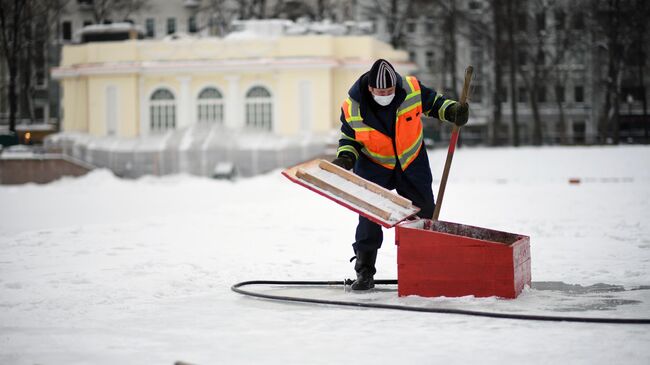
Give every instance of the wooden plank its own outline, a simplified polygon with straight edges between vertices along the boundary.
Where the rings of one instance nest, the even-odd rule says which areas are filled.
[[[390,200],[396,204],[405,208],[412,208],[412,202],[404,197],[392,193],[386,189],[376,184],[366,180],[351,172],[329,162],[325,160],[320,160],[319,167],[322,169],[335,174],[357,185],[361,186]]]
[[[296,177],[296,173],[298,169],[308,170],[312,170],[313,169],[318,168],[318,164],[319,160],[318,159],[314,159],[291,167],[284,170],[283,173],[286,176],[290,178],[292,177],[294,178]]]
[[[368,190],[352,181],[348,180],[337,174],[320,168],[321,159],[314,159],[286,169],[281,173],[291,181],[325,197],[346,208],[356,213],[369,219],[374,222],[387,228],[391,228],[420,211],[420,208],[412,204],[406,208],[399,205],[382,195]],[[337,187],[341,190],[347,191],[348,187],[351,183],[355,188],[351,193],[366,202],[368,202],[373,206],[379,208],[385,212],[391,212],[390,216],[383,214],[373,214],[370,209],[365,206],[359,206],[351,201],[298,177],[296,172],[300,169],[309,172],[320,179],[324,180]],[[336,176],[336,180],[328,180]],[[394,195],[391,191],[385,190],[390,194]],[[384,220],[381,216],[390,218]],[[362,187],[365,191],[358,191]],[[368,195],[374,195],[371,199]],[[362,176],[357,178],[363,180]],[[340,181],[342,179],[346,182]]]
[[[346,192],[335,186],[323,180],[300,168],[296,172],[295,176],[316,186],[358,206],[367,210],[373,214],[385,220],[389,220],[391,213],[373,205],[351,194]]]

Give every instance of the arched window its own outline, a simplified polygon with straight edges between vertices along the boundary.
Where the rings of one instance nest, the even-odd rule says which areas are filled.
[[[198,123],[223,124],[223,98],[221,93],[215,88],[209,87],[202,90],[198,97]]]
[[[150,130],[154,132],[159,132],[169,130],[175,128],[176,120],[175,100],[173,95],[168,89],[157,89],[152,95],[150,101]]]
[[[251,128],[260,129],[271,131],[272,129],[272,101],[270,92],[265,87],[257,86],[249,90],[246,95],[246,125]]]

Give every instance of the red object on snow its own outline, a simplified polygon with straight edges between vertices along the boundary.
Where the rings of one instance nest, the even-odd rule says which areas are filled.
[[[437,220],[418,219],[410,220],[420,209],[410,201],[323,160],[314,160],[284,170],[283,174],[293,182],[305,187],[388,228],[396,227],[396,243],[398,247],[398,296],[416,295],[427,297],[443,296],[454,297],[472,295],[478,297],[497,296],[505,298],[517,298],[526,284],[530,285],[531,279],[530,250],[530,238],[527,236]]]
[[[281,173],[290,180],[335,202],[387,228],[391,228],[419,212],[420,208],[413,205],[411,201],[388,190],[376,184],[366,180],[353,173],[324,160],[316,159],[286,169]]]
[[[526,285],[531,284],[530,238],[527,236],[448,222],[422,219],[397,225],[396,237],[398,269],[398,296],[416,295],[426,297],[446,296],[455,297],[472,295],[478,297],[496,296],[506,298],[516,298]]]

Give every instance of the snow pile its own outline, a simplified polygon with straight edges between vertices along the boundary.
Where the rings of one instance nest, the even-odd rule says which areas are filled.
[[[367,34],[373,33],[373,22],[347,21],[343,23],[334,22],[330,19],[325,19],[321,21],[313,21],[307,18],[300,18],[295,21],[280,19],[244,20],[237,20],[232,22],[233,31],[223,38],[227,40],[247,40],[278,37],[284,35],[290,35],[297,36],[311,34],[331,35],[335,36]]]
[[[231,182],[181,175],[122,180],[103,169],[80,178],[68,178],[46,185],[0,186],[0,364],[170,364],[178,360],[199,364],[300,363],[354,363],[367,364],[422,363],[648,363],[650,334],[646,326],[526,322],[457,316],[274,303],[243,297],[229,291],[232,283],[249,279],[308,280],[334,280],[352,276],[351,249],[357,215],[285,179],[277,171],[263,176]],[[463,149],[456,151],[441,216],[444,220],[531,235],[532,281],[559,281],[587,286],[599,283],[616,284],[628,288],[650,284],[650,148],[644,147],[580,148]],[[385,299],[395,303],[442,305],[482,310],[502,305],[519,312],[544,310],[547,302],[558,310],[573,310],[574,302],[534,288],[510,303],[496,298],[390,298],[388,293],[356,294],[332,293],[364,300]],[[385,230],[385,241],[378,260],[379,279],[396,277],[394,230]],[[647,304],[628,300],[604,309],[650,318]],[[434,176],[441,176],[446,151],[430,151]],[[581,184],[569,184],[569,178],[581,178]]]

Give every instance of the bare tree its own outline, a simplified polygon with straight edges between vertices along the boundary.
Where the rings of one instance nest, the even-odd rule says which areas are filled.
[[[129,20],[129,17],[133,14],[145,10],[149,7],[149,0],[120,0],[119,2],[123,4],[120,9],[121,11],[121,16],[123,21]]]
[[[516,75],[517,61],[517,44],[515,40],[515,21],[516,17],[515,8],[515,0],[505,0],[506,15],[505,20],[507,38],[508,62],[509,78],[510,96],[512,116],[511,122],[512,124],[512,146],[519,146],[520,142],[517,108],[517,79]]]
[[[336,20],[337,16],[336,11],[337,8],[346,7],[348,8],[354,5],[353,2],[346,0],[316,0],[316,7],[315,16],[316,20],[320,20],[329,19]],[[338,19],[339,21],[345,19],[345,15],[343,15],[342,19]]]
[[[266,17],[266,0],[240,0],[235,2],[237,3],[237,10],[239,20],[252,19],[262,19]]]
[[[650,6],[647,1],[640,0],[618,1],[611,0],[599,3],[601,32],[605,46],[607,57],[606,97],[609,102],[609,112],[602,115],[600,130],[605,140],[609,139],[616,144],[620,142],[621,136],[621,102],[628,100],[633,101],[637,98],[642,102],[643,108],[642,122],[644,123],[644,132],[646,144],[648,140],[648,129],[646,91],[644,76],[646,57],[648,30],[647,22],[650,17]],[[634,118],[628,114],[628,128],[634,128]]]
[[[50,63],[49,58],[48,46],[53,34],[58,34],[57,30],[61,14],[69,0],[1,0],[0,13],[0,56],[7,65],[9,80],[7,88],[7,96],[9,107],[9,129],[14,132],[18,117],[25,118],[35,121],[34,100],[36,96],[35,83],[47,77],[47,70]]]
[[[113,20],[112,18],[114,17],[124,21],[128,20],[130,15],[146,8],[148,5],[149,0],[94,0],[90,5],[94,20],[96,24],[101,24]]]
[[[572,55],[577,54],[585,55],[589,51],[587,39],[588,38],[583,29],[576,29],[568,24],[567,20],[572,19],[576,16],[581,14],[580,9],[580,3],[572,3],[566,4],[558,2],[554,4],[555,16],[555,29],[551,38],[552,44],[552,52],[548,53],[550,76],[547,72],[548,77],[543,80],[553,85],[555,103],[557,107],[559,120],[556,129],[561,144],[567,144],[569,141],[567,135],[567,125],[565,111],[565,82],[570,78],[571,63],[576,61]]]
[[[644,127],[644,140],[646,144],[650,143],[650,120],[648,119],[647,90],[645,83],[645,68],[647,64],[648,46],[650,40],[648,36],[649,29],[647,20],[650,16],[650,5],[647,1],[641,3],[634,14],[632,21],[633,27],[637,30],[636,34],[635,45],[632,57],[635,57],[637,61],[637,72],[638,88],[641,95],[642,109],[642,119]]]
[[[442,39],[443,59],[443,68],[445,76],[445,89],[450,90],[454,97],[458,97],[461,79],[459,79],[458,71],[459,59],[459,45],[462,39],[469,40],[470,45],[473,41],[473,38],[477,32],[482,34],[482,27],[491,26],[487,20],[480,17],[473,16],[465,9],[458,8],[457,2],[441,0],[436,0],[432,2],[436,9],[437,19],[443,22],[443,26],[444,30]],[[486,39],[491,39],[488,35]],[[415,8],[414,12],[419,11]]]
[[[327,11],[330,6],[331,5],[329,0],[317,0],[316,13],[316,19],[318,20],[322,20],[327,17],[326,16]]]
[[[540,102],[546,102],[546,91],[551,83],[551,73],[564,58],[570,38],[565,31],[552,32],[547,23],[547,18],[558,5],[554,0],[532,0],[519,16],[526,26],[521,31],[523,40],[518,43],[519,55],[529,62],[519,62],[518,72],[523,82],[529,98],[533,119],[532,145],[542,145],[544,138],[544,130],[540,112]]]
[[[238,17],[239,9],[229,6],[230,0],[207,0],[203,6],[197,9],[197,13],[207,14],[209,22],[205,23],[205,27],[208,27],[210,35],[223,36],[230,32],[231,22]]]
[[[620,138],[620,111],[622,79],[626,72],[629,72],[629,56],[638,39],[638,31],[633,20],[637,17],[641,17],[643,22],[648,20],[647,7],[644,0],[592,0],[589,7],[590,11],[588,19],[593,30],[596,42],[593,46],[597,48],[606,66],[606,72],[602,81],[605,90],[602,110],[598,122],[599,139],[601,143],[611,142],[618,145]]]
[[[366,5],[362,10],[368,17],[381,19],[385,22],[390,44],[396,48],[400,48],[404,46],[404,27],[409,17],[412,16],[413,4],[413,0],[406,0],[402,1],[394,0],[373,0],[370,5]]]
[[[258,0],[257,5],[257,14],[260,19],[262,19],[266,18],[266,0]]]
[[[455,97],[458,97],[459,93],[457,91],[458,84],[457,79],[458,49],[458,38],[457,36],[459,23],[458,25],[459,12],[455,1],[447,2],[448,6],[443,7],[444,11],[445,37],[444,48],[445,68],[448,72],[452,91]]]
[[[2,55],[6,62],[9,73],[9,86],[8,90],[9,110],[9,130],[15,133],[16,115],[18,107],[17,80],[18,75],[19,57],[23,47],[24,30],[21,26],[24,22],[27,16],[27,0],[1,0],[0,5],[0,18]]]
[[[35,9],[35,4],[31,4],[25,7],[25,16],[28,21],[21,25],[24,28],[23,33],[23,43],[22,52],[19,53],[20,65],[20,73],[19,77],[20,81],[19,90],[20,109],[24,110],[23,115],[33,122],[35,118],[33,101],[32,96],[34,92],[33,72],[34,66],[34,48],[36,37],[38,33],[34,31],[34,23],[36,23],[35,14],[40,9]]]
[[[492,17],[487,22],[491,27],[491,31],[489,39],[490,49],[492,56],[493,78],[493,83],[494,87],[492,91],[493,101],[493,118],[491,130],[490,143],[493,147],[501,143],[502,109],[501,110],[503,98],[502,93],[504,89],[503,84],[503,69],[502,64],[506,63],[506,55],[504,51],[505,44],[502,20],[505,17],[504,0],[491,0],[490,5]]]
[[[276,18],[283,18],[288,19],[295,20],[302,17],[314,18],[318,18],[317,11],[314,10],[311,5],[306,2],[302,1],[292,0],[278,0],[275,4],[271,13],[271,17]]]

